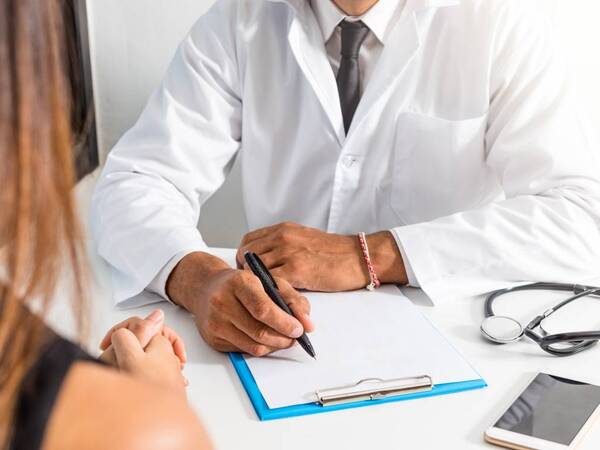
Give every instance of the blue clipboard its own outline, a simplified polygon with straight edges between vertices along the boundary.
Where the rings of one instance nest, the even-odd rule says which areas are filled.
[[[482,379],[435,385],[430,391],[413,393],[373,400],[368,400],[329,406],[322,406],[316,402],[277,408],[269,408],[243,356],[239,353],[229,353],[230,359],[243,385],[260,420],[265,421],[300,416],[374,405],[385,403],[449,394],[487,387],[486,382]]]

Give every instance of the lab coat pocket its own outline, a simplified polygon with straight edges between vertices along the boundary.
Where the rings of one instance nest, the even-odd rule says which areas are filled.
[[[399,114],[397,122],[392,172],[391,206],[401,223],[410,224],[427,221],[473,207],[481,199],[489,185],[489,172],[485,164],[485,133],[487,121],[487,114],[478,117],[461,120],[450,120],[409,112]]]

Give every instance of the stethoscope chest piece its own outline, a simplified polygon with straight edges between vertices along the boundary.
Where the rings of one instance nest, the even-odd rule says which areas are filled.
[[[516,320],[512,318],[504,316],[494,316],[486,317],[483,321],[480,328],[482,335],[487,339],[495,343],[504,344],[517,341],[522,338],[524,334],[524,330],[521,324]]]

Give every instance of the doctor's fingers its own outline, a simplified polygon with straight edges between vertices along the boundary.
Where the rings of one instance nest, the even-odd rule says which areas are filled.
[[[298,224],[290,222],[285,222],[274,225],[261,228],[250,232],[245,235],[242,240],[241,245],[242,247],[249,243],[262,238],[270,236],[274,234],[287,231],[291,231],[297,229],[302,228],[302,226]]]
[[[266,325],[253,318],[242,304],[238,303],[230,312],[231,315],[229,319],[234,326],[239,330],[244,333],[254,341],[267,347],[281,349],[290,347],[293,343],[292,339],[278,332]]]
[[[258,278],[250,274],[246,278],[246,282],[242,284],[237,285],[235,291],[235,296],[248,312],[258,321],[268,326],[278,332],[290,338],[297,338],[301,336],[304,331],[302,323],[279,308],[268,296]]]
[[[263,254],[259,254],[260,257],[265,266],[270,270],[277,267],[281,266],[288,262],[292,256],[285,248],[275,248]]]
[[[236,257],[237,261],[240,266],[245,268],[247,267],[244,255],[247,251],[255,253],[262,258],[262,255],[267,253],[273,250],[277,245],[275,240],[271,237],[264,237],[241,245],[237,253]]]
[[[238,263],[244,266],[243,255],[245,251],[252,251],[260,255],[267,252],[272,249],[283,246],[294,240],[301,235],[303,230],[308,230],[308,228],[298,224],[290,222],[286,222],[252,231],[244,236],[240,245],[240,249],[237,255]]]
[[[257,342],[231,324],[229,324],[223,328],[220,336],[214,339],[211,345],[217,350],[223,352],[242,352],[259,357],[264,356],[278,349],[267,346]]]
[[[312,332],[315,328],[314,324],[310,318],[311,308],[310,303],[306,297],[302,295],[295,289],[284,279],[276,277],[274,278],[284,299],[292,311],[294,315],[302,324],[305,332]]]
[[[111,337],[117,330],[125,328],[131,331],[138,339],[143,348],[149,343],[153,336],[160,332],[164,324],[164,314],[162,310],[158,309],[153,311],[150,315],[143,319],[139,317],[131,317],[119,323],[111,328],[105,335],[100,344],[100,350],[106,350],[111,344]]]
[[[317,289],[311,289],[312,282],[311,284],[309,278],[313,276],[308,270],[304,268],[304,264],[298,261],[287,261],[285,264],[270,269],[272,276],[279,279],[283,279],[294,288],[296,289],[319,290]]]

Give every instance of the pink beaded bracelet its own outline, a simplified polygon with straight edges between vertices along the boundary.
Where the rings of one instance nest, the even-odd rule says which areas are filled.
[[[379,288],[381,284],[378,278],[371,260],[366,238],[365,232],[358,233],[358,238],[363,254],[365,260],[369,275],[370,279],[370,283],[366,287],[367,290],[372,291],[377,288]]]

